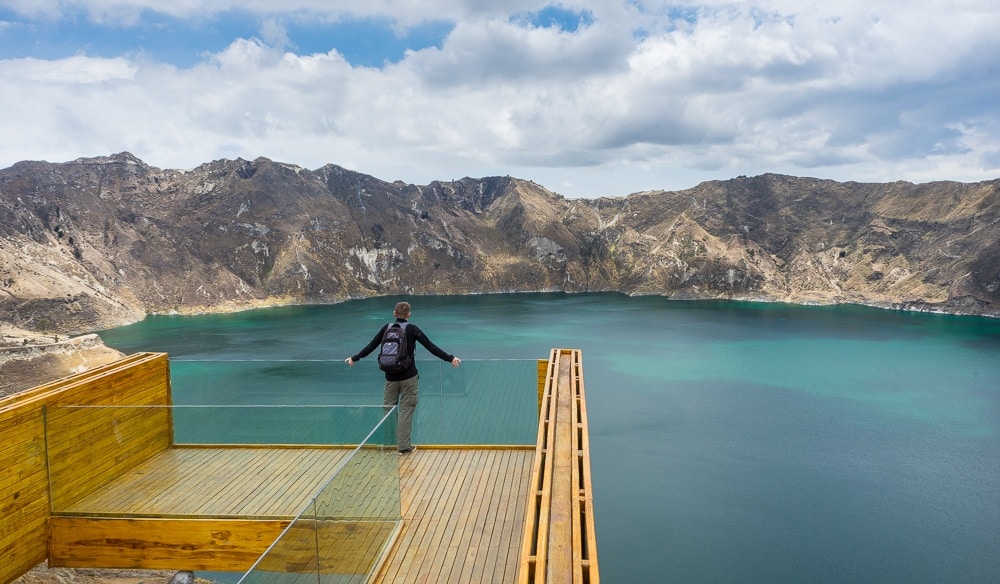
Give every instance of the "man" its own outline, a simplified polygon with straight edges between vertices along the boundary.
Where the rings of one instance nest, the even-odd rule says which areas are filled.
[[[397,446],[400,454],[408,454],[416,449],[411,442],[412,421],[418,399],[418,384],[419,374],[413,358],[416,340],[435,356],[451,363],[453,367],[459,367],[461,360],[437,347],[417,326],[408,322],[411,314],[410,304],[406,302],[399,302],[394,309],[395,322],[403,326],[407,341],[409,365],[405,371],[397,374],[385,373],[384,405],[390,407],[398,403]],[[359,353],[344,360],[352,368],[354,363],[372,353],[382,342],[386,329],[395,323],[387,323]]]

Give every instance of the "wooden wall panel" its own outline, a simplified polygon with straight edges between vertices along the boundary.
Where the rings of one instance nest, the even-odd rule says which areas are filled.
[[[247,571],[289,524],[290,520],[259,521],[224,519],[191,519],[52,517],[50,521],[50,562],[59,567],[82,567],[131,568],[179,570]]]
[[[46,559],[50,505],[44,416],[46,406],[57,405],[113,404],[170,404],[169,366],[167,355],[160,353],[139,353],[86,372],[49,383],[0,399],[0,556],[0,582],[9,583]],[[131,455],[118,462],[117,468],[140,462],[138,458],[149,455],[151,446],[132,449]],[[56,470],[67,477],[89,471],[80,469],[78,461],[64,460],[62,469]],[[147,440],[156,433],[133,432],[127,432],[131,440]],[[163,425],[163,416],[147,420],[152,425]],[[152,448],[169,445],[169,439],[153,442]],[[98,447],[107,447],[108,441]],[[92,451],[90,457],[100,454]]]
[[[117,370],[128,367],[132,362],[148,359],[150,353],[136,353],[111,363],[77,374],[65,377],[0,399],[0,411],[7,409],[21,409],[30,402],[44,399],[46,395],[62,391],[69,386],[86,382],[91,379],[105,375],[110,371]]]
[[[126,518],[51,517],[50,522],[50,551],[52,564],[61,567],[91,567],[184,570],[246,572],[289,525],[291,520]],[[373,570],[376,561],[398,527],[395,521],[323,521],[299,520],[286,534],[282,542],[263,559],[259,569],[290,573],[365,574]],[[321,549],[337,551],[321,559],[317,557],[317,545]],[[368,542],[370,546],[359,546],[358,541]]]
[[[146,460],[158,452],[170,446],[170,413],[168,408],[100,407],[50,411],[48,445],[52,491],[52,510],[57,513]]]

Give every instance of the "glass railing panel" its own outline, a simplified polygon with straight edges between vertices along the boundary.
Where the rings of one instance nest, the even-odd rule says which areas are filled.
[[[309,582],[324,584],[365,583],[378,567],[377,562],[390,544],[401,520],[398,459],[395,448],[395,410],[391,410],[384,422],[378,425],[309,504],[305,510],[247,573],[239,582],[250,584],[294,584]]]
[[[533,445],[536,439],[538,418],[537,360],[464,360],[458,369],[442,361],[422,363],[420,369],[419,401],[414,418],[414,442],[418,444],[491,445]]]
[[[339,360],[192,360],[174,359],[170,363],[173,404],[326,404],[341,405],[382,403],[383,376],[372,360],[362,361],[351,367]]]
[[[400,517],[399,456],[396,451],[396,409],[386,419],[376,427],[362,445],[358,447],[350,458],[316,497],[316,515],[320,519],[341,518],[363,520],[396,520]]]
[[[465,360],[458,369],[440,360],[418,360],[419,379],[419,399],[414,421],[413,440],[416,444],[467,445],[534,445],[537,427],[537,360]],[[384,387],[384,375],[377,367],[372,357],[349,367],[342,361],[274,361],[262,360],[240,361],[171,361],[172,392],[175,404],[381,404]]]
[[[253,498],[240,507],[226,501],[228,491],[203,493],[204,501],[172,497],[172,492],[186,493],[185,481],[217,481],[219,489],[233,490],[229,483],[244,484],[249,488],[270,478],[267,473],[298,469],[294,474],[316,485],[282,503],[283,514],[293,517],[358,445],[372,438],[372,428],[379,428],[376,444],[385,444],[384,435],[395,432],[395,415],[386,419],[383,405],[353,406],[311,405],[285,406],[50,406],[45,409],[46,446],[53,512],[125,516],[257,516],[263,513],[253,508]],[[155,489],[148,499],[128,496],[129,505],[101,489],[112,481],[138,492]],[[244,476],[246,464],[261,469],[257,476]],[[131,472],[143,465],[150,467],[149,471]],[[188,476],[185,472],[198,472],[199,476]]]
[[[306,405],[272,405],[196,406],[174,406],[175,443],[179,445],[208,444],[253,445],[358,445],[379,422],[384,414],[382,405],[343,405],[311,404]]]
[[[387,422],[379,426],[315,499],[315,510],[318,534],[319,582],[323,584],[362,582],[378,568],[377,561],[390,544],[401,521],[401,504],[398,455],[396,451],[395,409]]]
[[[308,496],[298,495],[286,517],[299,518],[270,556],[274,562],[291,556],[297,564],[284,563],[277,577],[282,584],[300,581],[303,569],[321,582],[350,582],[369,569],[376,549],[380,555],[399,522],[400,504],[395,410],[387,417],[382,401],[384,377],[372,358],[349,367],[341,361],[171,361],[171,406],[65,406],[45,408],[53,513],[122,516],[162,516],[139,500],[132,510],[103,510],[102,487],[164,450],[193,450],[218,447],[232,451],[253,451],[280,444],[276,452],[312,448],[339,451],[341,457]],[[458,368],[437,360],[417,361],[421,376],[413,439],[417,445],[532,445],[537,428],[537,360],[467,360]],[[205,491],[205,500],[225,500],[224,492]],[[205,516],[203,500],[199,511],[170,513],[174,515]],[[353,554],[345,557],[343,542],[350,535]],[[261,566],[252,578],[264,578],[270,572]],[[158,489],[172,486],[161,478]],[[141,492],[144,487],[136,484],[132,492]],[[228,512],[208,513],[227,518]],[[81,500],[90,506],[81,511]]]

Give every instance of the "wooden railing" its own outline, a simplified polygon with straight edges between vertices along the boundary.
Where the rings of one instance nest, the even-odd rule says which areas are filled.
[[[518,578],[519,584],[565,583],[599,583],[590,465],[588,428],[582,368],[581,350],[553,349],[549,360],[540,407],[538,437],[526,514]]]

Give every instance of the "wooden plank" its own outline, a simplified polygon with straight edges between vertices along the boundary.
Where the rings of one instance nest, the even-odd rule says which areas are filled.
[[[181,520],[128,518],[102,520],[91,517],[53,517],[53,565],[69,567],[103,566],[183,569],[244,570],[249,566],[232,565],[230,555],[247,547],[238,534],[224,538],[225,552],[218,552],[218,534],[209,539],[198,522],[204,519]],[[320,569],[349,573],[363,573],[369,570],[396,526],[392,521],[329,521],[312,524],[319,527],[321,540],[325,537],[339,553],[324,559]],[[315,554],[315,545],[309,545],[310,556],[306,557],[284,550],[276,555],[286,568],[306,562]],[[301,461],[314,462],[314,458],[305,458],[291,449],[276,450],[282,463]],[[314,450],[305,454],[323,453],[330,459],[346,456],[351,451]],[[301,473],[292,472],[281,475],[269,474],[280,481],[301,480]],[[232,461],[260,454],[227,449]],[[208,520],[208,525],[217,524],[235,526],[228,519]],[[266,546],[253,548],[252,553],[260,554]],[[257,539],[277,535],[264,531]],[[289,540],[295,549],[295,536]],[[207,451],[201,448],[198,453],[203,456]],[[228,480],[226,476],[219,475],[219,480]],[[177,458],[164,455],[160,459]],[[240,526],[245,532],[250,527]],[[148,523],[157,520],[166,523]],[[215,468],[228,468],[225,464]]]
[[[114,371],[129,366],[138,361],[149,359],[149,353],[136,353],[110,363],[76,374],[58,379],[51,382],[34,387],[0,399],[0,412],[10,409],[19,409],[30,402],[37,402],[48,394],[61,391],[77,383],[86,382],[104,375],[110,371]]]
[[[323,464],[320,455],[326,453],[319,451],[308,451],[299,456],[293,457],[286,456],[280,469],[275,472],[275,479],[271,484],[271,488],[258,492],[253,503],[265,514],[274,514],[280,509],[289,509],[285,512],[299,513],[304,504],[316,496],[318,490],[327,479],[343,458],[349,455],[352,450],[344,449],[342,458],[328,464]],[[295,502],[294,508],[288,508],[288,502]]]
[[[549,513],[551,498],[551,488],[550,481],[554,459],[556,408],[556,396],[561,354],[559,350],[553,348],[550,358],[550,364],[545,394],[540,415],[535,464],[532,474],[528,513],[525,522],[525,533],[522,543],[522,557],[519,575],[519,582],[528,583],[543,582],[547,556],[547,547],[544,543],[548,541]]]
[[[427,524],[427,528],[419,542],[419,546],[406,573],[401,574],[403,581],[417,581],[418,574],[431,573],[441,576],[443,570],[443,555],[440,551],[448,546],[446,537],[454,533],[453,513],[457,505],[456,502],[465,490],[467,475],[462,471],[467,463],[468,451],[456,452],[456,458],[451,461],[452,468],[444,467],[442,475],[450,479],[441,495],[433,499],[423,520]],[[441,452],[433,454],[440,456]],[[446,462],[442,456],[442,463]]]
[[[149,515],[163,510],[159,503],[169,485],[178,480],[182,480],[183,475],[178,474],[179,466],[171,455],[175,450],[166,450],[121,476],[101,489],[60,512],[65,514],[122,515],[144,511]]]
[[[0,539],[0,581],[11,582],[46,559],[46,523],[35,520],[25,523],[14,537]]]
[[[540,412],[541,406],[544,399],[547,382],[549,378],[548,372],[550,363],[549,360],[543,359],[539,359],[537,362],[537,373],[538,407]]]
[[[166,408],[157,406],[149,407],[84,407],[80,408],[52,406],[46,409],[46,417],[48,452],[55,457],[71,456],[83,452],[88,452],[88,445],[80,441],[90,442],[102,439],[120,441],[127,439],[146,429],[146,421],[152,417],[159,417],[166,421],[169,413]]]
[[[341,469],[336,470],[336,476],[322,487],[322,493],[317,494],[317,512],[321,517],[331,513],[340,517],[356,517],[364,519],[388,519],[397,520],[401,515],[398,472],[398,456],[393,448],[363,448],[350,458]],[[365,496],[356,496],[363,492]]]
[[[269,527],[259,533],[233,519],[223,519],[55,517],[53,543],[54,565],[66,567],[139,567],[157,569],[246,570],[245,559],[255,560],[271,542],[263,539],[278,535]],[[216,484],[236,483],[228,471],[249,460],[266,460],[272,465],[261,467],[261,475],[279,486],[244,483],[244,489],[280,491],[303,479],[303,472],[314,474],[312,487],[303,492],[311,495],[336,466],[332,463],[350,454],[351,450],[317,449],[276,449],[270,452],[266,449],[178,449],[166,452],[112,484],[102,492],[76,506],[91,508],[96,501],[118,504],[114,510],[121,510],[122,504],[149,508],[149,501],[155,498],[157,503],[178,503],[179,494],[158,492],[155,487],[165,475],[171,477],[167,491],[183,481],[185,471],[213,469]],[[326,521],[312,524],[337,552],[322,563],[321,569],[342,573],[365,573],[379,555],[396,526],[394,521]],[[315,544],[308,545],[309,557],[305,557],[302,550],[295,552],[295,535],[290,540],[292,551],[285,550],[274,556],[287,567],[315,560]],[[207,536],[203,525],[237,526],[241,531],[225,538],[223,544]],[[147,498],[145,503],[133,497],[122,499],[115,492],[143,493]],[[248,521],[254,524],[274,526],[274,521],[290,521],[289,517],[282,520]],[[250,537],[266,546],[248,545],[242,537]],[[296,467],[290,472],[280,471],[282,465]],[[160,473],[157,467],[169,467],[172,472]],[[216,490],[200,494],[211,498]],[[219,553],[218,546],[225,546],[227,551]],[[237,553],[239,560],[233,560],[232,553]]]
[[[58,405],[91,405],[98,404],[131,403],[128,390],[139,388],[144,390],[150,388],[165,390],[167,382],[166,371],[168,367],[167,355],[159,353],[141,353],[80,374],[65,378],[47,391],[37,392],[30,390],[10,396],[0,403],[0,411],[11,409],[22,409],[43,404]]]
[[[5,516],[6,521],[2,524],[2,534],[0,534],[0,546],[15,543],[21,539],[39,535],[31,533],[37,530],[41,531],[40,535],[44,537],[48,510],[45,500],[36,498]]]
[[[449,575],[448,582],[470,582],[476,567],[476,560],[480,550],[485,548],[488,543],[487,530],[492,528],[496,513],[494,506],[494,495],[498,481],[493,479],[495,471],[502,459],[502,451],[488,451],[478,474],[479,484],[477,488],[479,495],[475,500],[462,535],[466,545],[459,547],[457,560]]]
[[[451,537],[445,553],[442,575],[442,580],[451,583],[458,582],[463,568],[469,546],[475,543],[473,536],[475,526],[479,518],[479,512],[483,507],[484,492],[488,484],[488,476],[483,467],[488,466],[492,451],[477,451],[470,456],[465,469],[468,475],[467,486],[464,490],[460,499],[456,502],[455,511],[462,513],[465,519],[454,527],[455,532]]]
[[[81,461],[93,460],[96,453],[100,459],[107,460],[125,459],[122,455],[126,448],[141,449],[148,448],[150,442],[156,442],[156,449],[162,449],[169,445],[170,412],[164,408],[131,408],[87,408],[74,411],[72,416],[53,415],[57,420],[47,424],[47,448],[53,471],[57,473],[73,467]]]
[[[534,466],[535,455],[531,450],[470,448],[445,450],[421,447],[415,454],[399,458],[402,494],[400,509],[406,520],[376,582],[453,581],[510,582],[518,572],[520,536],[525,532],[529,497],[525,496]],[[229,484],[217,483],[200,476],[172,489],[168,474],[156,474],[155,465],[151,465],[143,479],[157,494],[145,500],[130,493],[120,499],[134,508],[154,501],[158,504],[176,498],[195,498],[209,494],[226,501],[232,511],[238,510],[227,497],[240,491],[232,490],[233,474],[228,475]],[[358,573],[365,568],[372,553],[385,545],[384,532],[394,530],[381,522],[371,522],[374,528],[366,529],[359,524],[345,530],[347,523],[330,524],[331,534],[351,532],[349,544],[355,551],[342,556],[344,568]],[[285,459],[287,466],[267,475],[293,483],[306,481],[321,464],[315,453],[305,457]],[[381,488],[379,472],[364,472],[365,464],[345,474],[344,485],[359,489]],[[275,506],[281,498],[273,483],[249,478],[257,491],[243,497],[257,497],[256,501]],[[204,471],[209,463],[201,458],[193,465]],[[584,520],[587,514],[585,499],[580,504],[580,515]],[[266,467],[258,467],[247,477],[259,477]],[[356,508],[360,516],[368,512],[366,504]],[[552,457],[543,457],[540,463],[552,465]],[[209,448],[201,452],[214,456],[219,453]],[[137,521],[133,518],[116,518],[109,521]],[[546,439],[551,445],[552,440],[546,431]],[[135,545],[148,545],[137,539]],[[292,494],[291,486],[283,494]],[[168,569],[179,569],[174,563]]]
[[[589,425],[586,404],[584,379],[581,354],[581,361],[578,366],[578,393],[579,409],[578,413],[580,470],[582,483],[580,488],[581,508],[584,538],[581,559],[585,579],[592,584],[599,584],[600,580],[599,574],[597,550],[595,518],[593,510],[593,490],[589,441]]]
[[[470,549],[467,554],[465,567],[460,577],[462,581],[484,580],[489,573],[495,579],[503,574],[503,570],[497,570],[495,564],[497,556],[495,534],[503,528],[503,518],[506,511],[504,504],[505,490],[507,486],[507,473],[509,472],[510,458],[508,451],[498,451],[494,469],[490,469],[490,475],[500,477],[500,480],[491,480],[485,504],[481,504],[481,514],[473,534]]]
[[[509,505],[508,491],[512,476],[515,472],[510,451],[503,451],[494,474],[501,478],[495,482],[489,503],[491,513],[483,527],[480,543],[475,546],[475,556],[466,560],[472,564],[472,569],[462,574],[466,581],[481,581],[492,578],[496,581],[506,582],[511,580],[504,580],[504,565],[499,563],[501,557],[500,542],[506,529],[506,515]],[[502,550],[505,559],[506,550]],[[519,493],[518,499],[524,495]]]
[[[265,450],[233,450],[225,453],[228,457],[224,466],[218,466],[219,460],[213,461],[217,464],[204,469],[205,485],[199,486],[199,490],[213,493],[213,498],[200,497],[203,504],[194,511],[200,514],[215,514],[232,515],[243,514],[261,516],[277,513],[274,509],[266,508],[261,499],[269,500],[274,492],[280,492],[289,485],[284,478],[282,467],[293,463],[288,461],[288,450],[275,451]],[[284,510],[285,515],[295,516],[295,507]],[[302,502],[302,498],[298,497],[297,502]],[[222,457],[221,453],[215,457]]]
[[[0,492],[5,492],[12,487],[22,482],[27,477],[32,476],[38,472],[45,472],[44,444],[39,435],[34,436],[14,437],[10,441],[15,444],[5,451],[4,457],[0,459]],[[10,493],[12,498],[18,498],[16,489]]]
[[[53,509],[60,511],[168,446],[171,435],[170,411],[165,408],[59,408],[58,404],[163,404],[169,402],[169,388],[166,384],[167,361],[164,355],[151,355],[144,359],[132,362],[129,368],[111,370],[84,383],[74,383],[69,387],[86,395],[75,396],[64,393],[52,398],[56,406],[47,413],[47,422],[51,483],[55,487],[52,496]]]
[[[403,527],[373,583],[446,582],[457,577],[459,581],[510,583],[517,570],[519,539],[524,508],[521,503],[525,498],[534,453],[530,448],[486,448],[479,454],[468,449],[434,449],[421,447],[417,452],[400,460],[403,519]],[[514,502],[511,509],[502,509],[499,503],[506,494]],[[495,542],[498,548],[505,543],[514,546],[513,554],[507,549],[485,550]],[[502,516],[503,511],[516,515],[517,519]],[[471,573],[481,577],[464,578]]]
[[[352,449],[310,448],[295,449],[287,448],[225,448],[213,449],[201,448],[174,448],[163,451],[86,498],[64,509],[65,515],[122,516],[135,514],[179,517],[195,517],[290,518],[297,514],[302,504],[310,498]]]
[[[495,524],[498,510],[496,506],[498,487],[503,482],[494,480],[494,476],[504,476],[496,472],[498,468],[504,467],[504,451],[489,451],[485,462],[487,466],[481,474],[479,487],[480,495],[474,509],[474,513],[467,524],[463,537],[467,543],[465,547],[465,557],[461,559],[460,571],[452,570],[449,581],[462,583],[483,580],[482,571],[474,580],[473,576],[480,562],[480,551],[487,552],[492,529]]]
[[[504,536],[508,543],[504,546],[507,550],[506,577],[503,582],[516,582],[519,567],[520,539],[526,533],[525,521],[528,503],[528,497],[524,496],[524,491],[511,487],[510,495],[516,506],[508,510],[511,531],[505,532]],[[522,470],[525,485],[530,478],[532,459],[529,459],[529,463]],[[522,496],[515,495],[522,492]]]
[[[383,547],[395,531],[397,526],[395,521],[319,521],[318,548],[327,552],[320,552],[319,574],[370,574],[375,568],[375,562],[380,558]]]
[[[548,515],[550,524],[547,536],[545,582],[552,583],[572,583],[574,575],[573,554],[573,514],[572,505],[574,488],[571,477],[574,466],[572,411],[573,407],[573,395],[570,379],[571,363],[569,358],[561,358],[560,363],[558,389],[556,393],[555,440],[553,447],[553,464],[550,476],[550,506]]]
[[[512,492],[518,475],[514,457],[512,451],[503,451],[503,457],[495,473],[501,479],[495,482],[496,487],[491,507],[494,511],[492,526],[488,533],[483,532],[484,544],[474,561],[474,568],[468,577],[468,581],[485,581],[490,577],[499,582],[511,582],[514,574],[505,575],[506,557],[512,539],[504,536],[510,534],[508,515],[511,505]],[[523,493],[518,492],[513,496],[517,500],[525,498]],[[529,476],[525,474],[517,484],[525,484]]]
[[[278,509],[287,508],[290,495],[298,504],[288,511],[299,513],[302,509],[302,504],[315,498],[323,486],[335,472],[345,472],[340,467],[351,454],[353,449],[345,448],[340,450],[331,452],[319,450],[312,451],[308,456],[294,461],[281,476],[287,486],[266,492],[263,497],[258,497],[260,507],[264,513],[276,513]],[[352,491],[359,499],[369,495],[364,490]],[[331,456],[334,452],[339,454],[335,457]],[[354,456],[363,456],[360,452]]]
[[[394,555],[395,561],[390,563],[388,572],[392,574],[391,582],[411,582],[420,580],[433,581],[426,574],[431,573],[439,574],[439,570],[432,573],[433,568],[425,565],[425,560],[431,563],[440,546],[439,528],[443,520],[435,515],[441,499],[451,499],[458,490],[452,469],[457,468],[457,460],[462,454],[458,452],[447,453],[443,451],[429,451],[420,450],[408,456],[401,462],[401,472],[404,478],[401,487],[404,493],[418,493],[420,501],[417,505],[403,505],[412,511],[404,514],[404,529],[397,543],[397,550],[405,550]],[[438,484],[432,485],[436,476]]]
[[[584,484],[581,469],[582,461],[581,438],[582,428],[580,418],[580,411],[582,407],[580,362],[578,352],[574,352],[571,370],[569,374],[568,403],[570,418],[569,423],[570,447],[569,451],[570,477],[568,492],[571,502],[571,531],[570,558],[572,566],[572,582],[584,582],[585,560],[584,542],[586,525],[583,506],[585,501]]]
[[[185,570],[247,571],[289,524],[289,520],[258,521],[227,519],[182,519],[136,518],[127,519],[72,517],[52,517],[50,521],[49,562],[51,567],[89,567]]]
[[[404,576],[425,552],[422,546],[414,545],[412,537],[420,531],[415,527],[425,525],[424,520],[427,515],[431,502],[439,491],[426,487],[426,478],[432,476],[442,476],[445,457],[439,452],[421,449],[416,453],[409,455],[400,461],[400,486],[402,496],[401,507],[404,524],[400,537],[397,541],[397,548],[409,551],[395,556],[402,561],[388,563],[383,567],[384,577],[390,582],[396,581],[405,582]],[[442,479],[437,488],[443,489],[447,486]]]
[[[122,435],[115,435],[119,425],[114,413],[88,410],[92,415],[107,419],[107,426],[100,435],[86,432],[78,437],[70,431],[57,439],[57,443],[76,443],[70,447],[59,447],[49,454],[51,482],[53,486],[52,501],[53,509],[59,511],[100,488],[118,476],[132,469],[168,447],[169,434],[168,429],[169,417],[165,411],[145,412],[131,409],[128,413],[131,419],[123,419],[120,427],[126,429]],[[135,424],[140,427],[132,429]]]
[[[12,581],[41,561],[45,559],[46,520],[49,512],[47,475],[45,466],[44,441],[40,419],[26,417],[20,412],[8,412],[0,415],[6,421],[4,433],[4,447],[0,464],[0,581]]]

